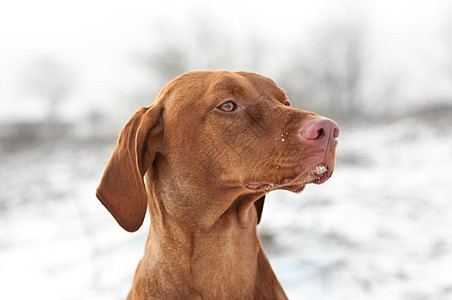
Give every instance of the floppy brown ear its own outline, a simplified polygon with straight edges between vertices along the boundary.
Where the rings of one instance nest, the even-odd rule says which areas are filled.
[[[257,224],[259,224],[261,219],[264,204],[265,196],[266,195],[264,195],[256,201],[254,203],[257,213]]]
[[[156,150],[151,143],[151,149],[146,149],[147,139],[156,140],[156,137],[161,136],[163,131],[164,113],[163,109],[155,104],[148,107],[142,107],[134,114],[126,124],[120,133],[116,147],[107,165],[96,193],[97,197],[124,229],[130,232],[138,230],[144,219],[147,207],[147,197],[143,177],[155,158]]]

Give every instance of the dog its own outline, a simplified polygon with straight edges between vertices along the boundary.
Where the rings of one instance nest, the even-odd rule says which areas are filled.
[[[257,234],[257,225],[261,218],[265,196],[268,192],[278,189],[301,192],[308,183],[321,184],[332,175],[335,165],[335,156],[339,127],[334,121],[311,112],[293,108],[284,91],[272,80],[256,73],[219,71],[199,71],[183,74],[169,82],[161,91],[152,105],[138,109],[121,131],[115,148],[102,177],[96,193],[97,197],[124,229],[131,232],[139,230],[148,209],[151,221],[144,254],[137,268],[128,299],[287,299],[268,261]]]

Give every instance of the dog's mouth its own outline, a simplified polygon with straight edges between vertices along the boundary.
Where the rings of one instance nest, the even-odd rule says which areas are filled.
[[[278,183],[262,182],[249,182],[245,183],[246,187],[253,190],[265,190],[286,189],[291,191],[298,192],[302,191],[307,184],[321,184],[327,181],[331,176],[335,167],[330,167],[327,163],[323,162],[316,165],[312,168],[307,171],[300,174],[296,176],[291,178],[287,178]]]

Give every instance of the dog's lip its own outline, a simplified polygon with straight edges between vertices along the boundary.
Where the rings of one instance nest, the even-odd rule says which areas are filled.
[[[311,183],[316,184],[321,184],[327,181],[331,176],[333,172],[333,168],[329,167],[329,166],[326,162],[322,162],[317,164],[313,167],[308,169],[308,171],[301,172],[300,174],[294,177],[285,179],[279,183],[265,182],[246,182],[245,186],[250,189],[255,190],[263,189],[267,190],[271,190],[288,186],[295,185],[304,186]]]
[[[321,164],[317,166],[316,167],[314,171],[318,178],[311,182],[313,183],[316,184],[321,184],[327,181],[331,176],[333,172],[328,166],[327,164]]]
[[[246,182],[245,185],[248,188],[253,190],[257,190],[262,188],[269,189],[273,187],[274,185],[274,184],[267,182],[266,183],[264,182],[260,183],[256,182]]]

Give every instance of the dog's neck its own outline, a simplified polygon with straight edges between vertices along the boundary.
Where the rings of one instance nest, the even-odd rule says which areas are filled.
[[[256,231],[257,215],[253,203],[257,196],[251,195],[237,197],[229,201],[230,207],[211,207],[203,210],[203,215],[193,216],[193,211],[201,211],[183,205],[189,203],[195,206],[200,199],[211,199],[216,195],[201,195],[197,192],[190,195],[181,195],[177,193],[168,193],[168,185],[162,188],[148,181],[149,209],[151,217],[151,226],[144,256],[136,276],[143,272],[148,273],[142,278],[150,278],[150,284],[156,289],[163,290],[169,288],[168,292],[174,293],[174,287],[185,287],[185,291],[177,291],[190,297],[199,292],[204,297],[213,299],[229,293],[235,298],[252,298],[258,267],[258,253],[261,248]],[[229,195],[220,192],[213,203],[229,203],[223,198]],[[165,282],[174,282],[171,287],[164,287]],[[201,191],[204,189],[195,189]]]

